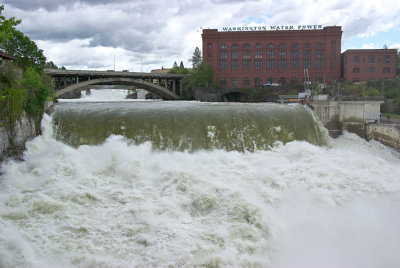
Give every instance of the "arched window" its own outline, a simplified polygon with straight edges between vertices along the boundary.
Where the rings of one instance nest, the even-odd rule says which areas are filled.
[[[226,49],[226,45],[225,44],[221,44],[220,47],[220,49]]]
[[[286,48],[286,44],[282,43],[279,45],[279,48]]]
[[[274,48],[274,44],[270,43],[266,46],[269,48]]]
[[[317,43],[316,47],[319,48],[323,48],[324,47],[322,43]]]
[[[256,46],[254,47],[258,48],[262,48],[262,44],[256,44]]]
[[[298,48],[298,44],[297,43],[293,43],[291,47],[293,48],[291,49],[297,49]]]
[[[243,48],[250,48],[250,45],[249,44],[245,44],[244,43]]]
[[[305,43],[307,44],[304,44],[304,48],[311,48],[311,45],[309,43]]]
[[[232,47],[232,49],[238,49],[239,48],[238,44],[233,44]]]

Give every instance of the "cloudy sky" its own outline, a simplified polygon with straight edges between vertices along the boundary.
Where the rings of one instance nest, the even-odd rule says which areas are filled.
[[[342,51],[351,48],[382,48],[385,44],[391,48],[400,48],[400,6],[397,0],[280,0],[146,0],[142,1],[132,0],[0,0],[5,7],[4,13],[7,18],[13,16],[23,21],[17,28],[31,38],[43,50],[46,57],[57,65],[73,69],[109,70],[114,68],[114,57],[116,70],[147,71],[163,67],[171,67],[175,61],[179,64],[181,60],[185,66],[190,66],[189,61],[197,45],[201,50],[201,33],[203,28],[214,28],[221,29],[225,26],[290,25],[319,24],[324,26],[341,25],[343,30]]]

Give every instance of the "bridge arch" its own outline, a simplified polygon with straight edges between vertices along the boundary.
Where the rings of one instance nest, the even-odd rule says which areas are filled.
[[[178,95],[164,87],[141,79],[132,78],[124,77],[106,77],[104,78],[98,78],[85,81],[70,85],[62,89],[55,91],[55,97],[59,97],[63,94],[76,90],[80,90],[81,91],[89,88],[94,85],[132,85],[137,86],[155,94],[160,97],[167,100],[178,100]]]

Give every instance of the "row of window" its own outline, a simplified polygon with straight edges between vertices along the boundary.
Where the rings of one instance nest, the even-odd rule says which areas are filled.
[[[260,60],[254,60],[254,70],[260,70],[264,68],[264,61]],[[250,70],[251,62],[250,60],[241,60],[242,70]],[[296,69],[300,68],[298,59],[291,59],[289,62],[291,69]],[[277,65],[278,69],[283,70],[287,69],[287,60],[279,60]],[[276,68],[274,60],[267,60],[265,66],[266,69],[271,70]],[[219,63],[219,70],[228,70],[228,62],[225,60],[221,60]],[[307,69],[311,68],[311,59],[305,59],[301,62],[303,63],[302,69]],[[239,60],[231,60],[231,70],[239,70]],[[315,69],[323,69],[323,59],[316,59],[315,62]]]
[[[278,58],[282,59],[286,59],[287,57],[287,50],[278,50]],[[323,58],[324,54],[324,50],[322,49],[317,49],[316,48],[315,53],[316,58]],[[267,50],[266,53],[266,58],[272,59],[275,58],[275,51],[273,50]],[[311,58],[311,49],[304,49],[303,52],[303,58]],[[244,59],[251,58],[251,51],[249,50],[245,50],[241,53]],[[258,50],[254,51],[254,58],[263,58],[263,51],[261,50]],[[290,53],[291,58],[298,58],[299,56],[299,51],[297,50],[291,50]],[[219,54],[219,58],[222,59],[227,59],[228,57],[228,52],[226,51],[221,51]],[[232,51],[231,54],[231,58],[234,59],[238,59],[239,57],[239,51]]]
[[[376,57],[379,64],[381,59],[382,58],[371,55],[369,56],[368,57],[368,63],[370,64],[374,64],[376,61]],[[383,62],[387,64],[388,63],[390,63],[391,59],[390,55],[384,55],[383,58]],[[353,56],[353,63],[358,64],[362,61],[361,60],[360,56]],[[363,58],[363,62],[365,63],[365,58]]]
[[[261,87],[264,83],[262,78],[257,76],[254,80],[254,86],[257,87]],[[230,79],[230,85],[234,87],[239,85],[239,78],[235,77]],[[245,77],[243,78],[242,79],[242,85],[245,86],[252,86],[250,78],[246,77]],[[284,85],[288,82],[287,81],[285,77],[280,77],[277,81],[279,84]],[[226,78],[220,78],[219,83],[222,86],[226,86],[228,82]],[[300,80],[296,77],[292,77],[290,81],[291,84],[298,84]],[[265,83],[270,83],[270,84],[274,83],[274,78],[272,77],[268,77],[265,81]],[[314,80],[320,83],[324,82],[323,81],[322,77],[318,77]]]
[[[300,48],[298,47],[300,46],[296,43],[292,43],[290,47],[294,49]],[[275,48],[275,44],[270,43],[265,46],[268,48]],[[287,48],[287,45],[284,43],[282,43],[277,46],[277,47],[282,48]],[[321,43],[317,43],[316,46],[318,48],[323,48],[325,44]],[[234,44],[230,47],[233,49],[239,49],[239,45],[238,44]],[[306,43],[302,46],[305,48],[311,48],[311,44],[307,43]],[[333,49],[336,45],[336,41],[332,39],[331,44],[331,45]],[[252,47],[248,44],[243,44],[242,47],[246,49]],[[227,47],[225,44],[221,44],[219,48],[222,49],[227,49]],[[263,48],[263,45],[261,44],[257,44],[256,43],[255,48]],[[212,43],[209,43],[208,46],[210,48],[212,47]]]
[[[386,73],[389,74],[390,72],[390,68],[386,67],[382,69],[382,73]],[[371,73],[375,73],[376,69],[375,71],[375,68],[371,67],[368,68],[368,73],[373,74]],[[360,69],[359,67],[355,67],[354,69],[353,67],[353,73],[360,73]]]

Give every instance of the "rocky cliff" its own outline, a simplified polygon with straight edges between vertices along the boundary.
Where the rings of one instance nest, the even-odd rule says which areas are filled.
[[[15,124],[13,128],[5,127],[0,127],[0,162],[4,161],[7,157],[20,155],[25,149],[25,143],[39,134],[39,129],[35,123],[35,119],[28,117],[24,111],[21,117]]]

